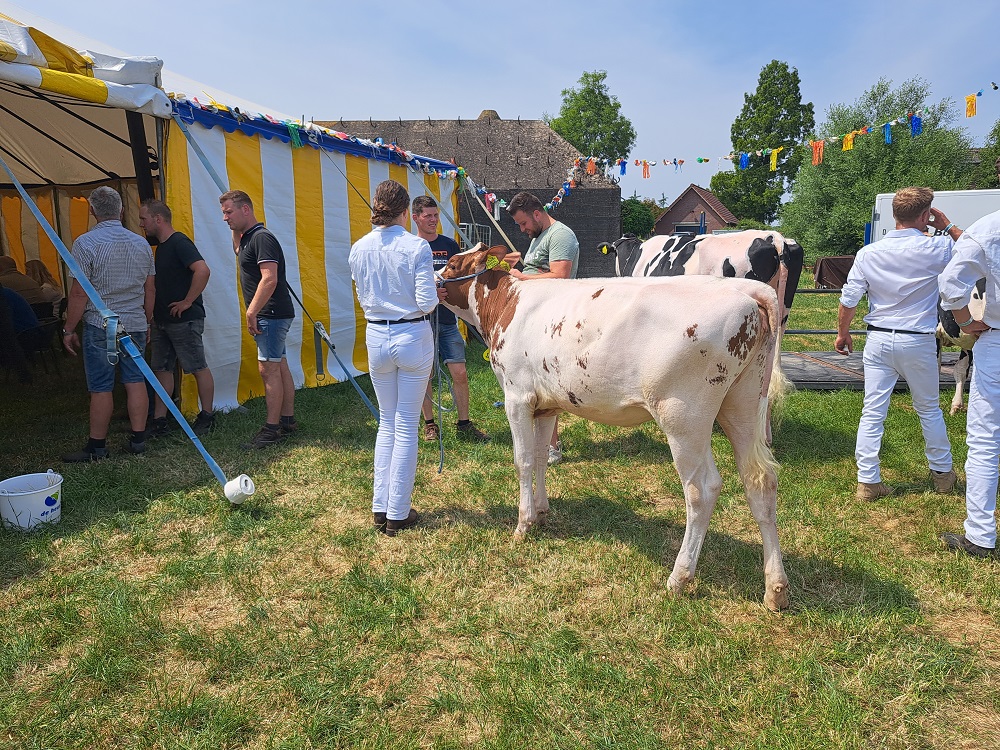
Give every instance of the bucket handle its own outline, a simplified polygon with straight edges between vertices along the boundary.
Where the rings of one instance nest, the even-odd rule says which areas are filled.
[[[62,477],[55,473],[53,469],[49,468],[46,473],[48,484],[48,488],[50,488],[62,481]],[[4,489],[0,489],[0,496],[7,496],[11,494],[10,492]]]

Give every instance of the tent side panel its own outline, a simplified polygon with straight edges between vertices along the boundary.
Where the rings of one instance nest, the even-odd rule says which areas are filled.
[[[259,138],[247,136],[239,132],[224,134],[226,148],[225,159],[229,188],[245,191],[254,203],[256,219],[268,225],[268,220],[264,198],[264,187]],[[263,395],[263,386],[255,366],[252,373],[246,363],[256,362],[256,344],[248,334],[241,337],[242,346],[241,367],[237,394],[240,404],[256,395]],[[241,294],[238,294],[241,312],[243,313],[243,330],[246,330],[245,320],[246,306]],[[239,289],[238,278],[238,269],[234,269],[237,279],[237,290]]]
[[[342,363],[350,369],[350,375],[357,375],[367,369],[367,356],[362,342],[363,364],[359,368],[348,353],[355,352],[355,342],[365,325],[358,306],[351,277],[349,262],[352,235],[349,202],[354,189],[348,185],[345,175],[347,171],[345,154],[335,152],[323,152],[321,165],[323,182],[325,245],[326,249],[325,277],[328,290],[329,334]],[[326,371],[337,380],[347,380],[340,365],[332,354],[326,353]]]
[[[405,166],[394,164],[390,164],[388,172],[388,178],[397,182],[407,188],[409,194],[408,184],[408,175],[411,171]],[[408,212],[407,217],[406,230],[411,233],[416,234],[417,230],[412,220],[412,212]],[[410,194],[411,203],[415,196],[411,192]]]
[[[18,196],[8,196],[4,195],[0,203],[3,220],[3,226],[5,234],[5,244],[7,253],[23,268],[25,259],[25,250],[22,235],[22,202]]]
[[[172,224],[175,229],[193,240],[195,236],[189,168],[187,157],[187,146],[182,135],[171,120],[166,130],[166,194],[163,200],[172,211]],[[197,410],[198,400],[196,383],[192,375],[185,373],[182,377],[180,387],[180,408],[185,415],[192,416]]]
[[[259,149],[263,182],[264,200],[263,205],[267,229],[273,233],[282,247],[285,260],[286,281],[297,293],[301,287],[299,259],[297,249],[299,227],[296,222],[296,204],[299,199],[294,190],[294,174],[291,147],[276,139],[268,140],[255,136]],[[305,381],[301,356],[303,339],[301,327],[293,321],[286,338],[287,362],[295,388],[301,388]],[[292,308],[295,319],[303,317],[297,306],[292,300]],[[256,383],[260,383],[259,375],[254,367],[252,378]],[[250,368],[245,368],[244,373],[250,375]]]
[[[324,195],[320,151],[310,147],[292,149],[296,221],[296,233],[300,283],[299,294],[306,309],[315,319],[323,322],[325,327],[329,328],[329,319],[327,315],[329,295],[326,273],[325,215],[324,204],[336,197]],[[312,328],[312,322],[298,310],[301,335],[301,366],[305,376],[305,386],[312,387],[318,386]]]
[[[373,189],[370,182],[368,162],[365,158],[348,155],[346,159],[346,171],[347,179],[351,186],[348,190],[349,220],[351,243],[353,244],[371,230],[371,212],[369,206],[362,197],[366,195],[370,204]],[[353,360],[356,368],[366,371],[368,365],[365,338],[365,326],[364,317],[357,300],[356,292],[352,283],[352,295],[357,308]]]
[[[166,174],[166,201],[173,211],[175,227],[192,238],[212,272],[203,297],[206,310],[206,319],[204,340],[207,360],[215,382],[215,407],[228,410],[240,404],[237,396],[245,325],[242,315],[230,229],[222,220],[218,200],[219,190],[175,124],[170,122],[167,131],[165,164]],[[222,178],[226,179],[226,143],[221,131],[195,127],[192,133]],[[191,416],[195,411],[197,403],[193,386],[182,386],[183,411]]]
[[[37,259],[41,261],[49,269],[57,267],[59,258],[57,250],[40,225],[36,221],[35,225],[37,230],[36,239]],[[47,189],[43,192],[36,193],[34,197],[41,212],[52,227],[58,226],[55,217],[55,189]]]

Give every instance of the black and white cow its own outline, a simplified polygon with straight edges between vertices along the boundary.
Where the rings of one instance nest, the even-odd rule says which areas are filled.
[[[703,275],[752,279],[764,282],[775,289],[782,307],[782,324],[787,325],[787,317],[803,267],[803,249],[794,241],[774,231],[747,230],[725,234],[694,235],[690,234],[656,235],[642,243],[633,235],[627,234],[612,243],[603,243],[597,247],[603,253],[613,252],[616,256],[616,276],[658,276]]]
[[[747,230],[723,234],[695,235],[691,234],[655,235],[642,243],[633,235],[627,234],[612,243],[603,243],[597,247],[603,253],[615,252],[616,258],[616,275],[625,277],[700,275],[751,279],[763,282],[775,289],[781,308],[781,328],[778,333],[778,345],[775,355],[773,384],[776,389],[786,390],[790,385],[780,366],[781,340],[802,270],[804,254],[799,244],[775,231]]]
[[[966,383],[968,382],[973,364],[973,346],[977,338],[966,333],[958,326],[952,311],[946,311],[938,305],[938,324],[936,332],[938,347],[939,367],[943,346],[958,346],[961,350],[953,369],[956,388],[949,412],[953,415],[963,408],[963,397]],[[985,279],[981,279],[973,290],[969,307],[973,318],[981,320],[985,310]]]

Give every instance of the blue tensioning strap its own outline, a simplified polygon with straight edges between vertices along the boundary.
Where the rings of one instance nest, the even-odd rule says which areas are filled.
[[[109,361],[116,365],[118,358],[118,342],[117,338],[118,316],[106,307],[96,290],[86,277],[58,235],[45,218],[4,161],[0,156],[0,164],[10,177],[14,185],[33,214],[82,288],[105,320],[108,331]],[[159,382],[145,361],[130,335],[126,331],[120,341],[121,349],[130,356],[179,424],[193,442],[205,460],[216,479],[225,487],[227,480],[221,468],[207,451],[171,397]]]

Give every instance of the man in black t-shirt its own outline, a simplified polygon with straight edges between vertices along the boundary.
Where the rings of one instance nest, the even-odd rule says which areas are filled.
[[[244,191],[234,190],[219,196],[223,217],[233,231],[234,249],[238,257],[240,282],[246,306],[246,324],[257,345],[259,370],[263,381],[267,416],[265,424],[246,447],[262,448],[275,444],[297,429],[297,423],[294,418],[294,384],[287,360],[285,340],[295,314],[286,280],[285,258],[278,239],[256,219],[251,199]]]
[[[152,338],[151,368],[167,393],[174,393],[174,373],[178,360],[183,370],[193,375],[197,386],[201,409],[192,427],[197,435],[207,434],[214,426],[213,400],[214,396],[214,379],[206,361],[203,342],[205,312],[202,295],[210,276],[210,269],[191,239],[172,228],[172,213],[166,204],[158,200],[146,200],[139,209],[139,223],[148,241],[157,246],[155,257],[155,296],[151,328]],[[167,434],[171,428],[165,403],[157,396],[155,402],[152,422],[148,429],[149,437],[158,437]]]
[[[489,441],[489,436],[479,430],[469,418],[469,405],[470,397],[465,355],[465,342],[459,330],[455,314],[442,305],[438,305],[435,312],[437,326],[436,335],[438,354],[449,369],[454,386],[454,398],[457,415],[456,434],[460,437],[480,442]],[[428,241],[431,247],[435,272],[442,271],[450,257],[461,251],[458,244],[451,238],[438,234],[439,209],[434,199],[426,194],[415,198],[412,203],[412,218],[418,230],[418,236]],[[434,419],[431,385],[429,380],[427,394],[423,403],[422,412],[424,419],[424,440],[438,440],[439,428]],[[438,287],[439,299],[444,300],[447,295],[444,287]]]

